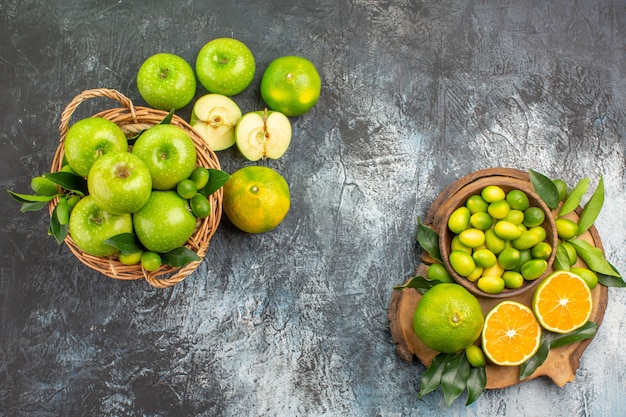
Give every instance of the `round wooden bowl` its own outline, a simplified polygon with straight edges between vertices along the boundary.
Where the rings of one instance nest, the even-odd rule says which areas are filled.
[[[454,280],[475,295],[490,298],[508,298],[530,290],[535,287],[547,276],[556,254],[558,237],[554,220],[550,210],[535,192],[530,182],[504,175],[496,175],[479,178],[470,182],[459,188],[450,197],[442,208],[441,220],[436,227],[439,237],[440,250],[442,261]],[[528,197],[530,206],[539,207],[545,213],[545,218],[541,226],[546,230],[546,242],[552,247],[552,252],[548,260],[548,269],[537,279],[529,281],[525,280],[522,286],[516,289],[505,288],[501,293],[493,294],[482,291],[475,283],[455,272],[449,261],[451,242],[455,235],[447,226],[447,220],[456,209],[464,205],[468,197],[481,194],[482,189],[489,185],[497,185],[507,193],[512,190],[517,189],[523,191]]]
[[[117,259],[117,255],[103,257],[88,255],[76,246],[70,234],[65,238],[65,243],[78,260],[88,267],[114,279],[123,280],[145,279],[152,287],[163,288],[170,287],[182,281],[199,267],[208,250],[210,242],[220,222],[222,211],[223,190],[221,188],[209,197],[211,205],[211,213],[208,217],[198,220],[193,234],[184,246],[196,253],[202,259],[191,262],[180,268],[163,265],[155,271],[149,272],[142,268],[140,264],[132,265],[124,265]],[[62,113],[59,127],[60,135],[60,142],[53,159],[51,171],[56,173],[63,167],[64,144],[65,138],[70,126],[70,120],[77,107],[86,100],[98,98],[108,98],[118,102],[122,107],[105,110],[92,116],[108,119],[120,127],[127,137],[131,137],[159,123],[167,116],[168,112],[140,106],[134,106],[131,100],[116,90],[102,88],[83,91],[71,100]],[[173,115],[170,124],[180,127],[193,140],[197,153],[196,165],[220,170],[220,164],[214,152],[192,127],[180,117]],[[51,216],[58,200],[50,201],[49,210]]]

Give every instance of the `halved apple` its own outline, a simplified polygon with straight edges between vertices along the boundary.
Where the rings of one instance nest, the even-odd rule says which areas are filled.
[[[249,112],[241,117],[235,129],[235,137],[237,146],[244,157],[251,161],[256,161],[262,158],[278,159],[285,153],[290,144],[292,133],[292,129],[289,119],[281,112],[266,109],[263,111]]]
[[[214,152],[226,149],[235,144],[235,127],[242,115],[240,108],[231,98],[220,94],[206,94],[197,100],[193,107],[190,122],[191,126],[195,129],[208,144]]]

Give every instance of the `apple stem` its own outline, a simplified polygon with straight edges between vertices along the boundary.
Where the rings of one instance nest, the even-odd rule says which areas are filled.
[[[169,71],[169,69],[168,68],[164,68],[163,70],[162,68],[161,74],[161,78],[163,79],[167,78]]]

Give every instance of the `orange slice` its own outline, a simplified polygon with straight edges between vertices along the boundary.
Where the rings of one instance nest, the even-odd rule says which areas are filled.
[[[482,336],[482,347],[485,354],[494,364],[502,366],[518,366],[534,355],[540,346],[541,334],[542,330],[531,309],[527,306],[515,301],[506,300],[495,306],[486,316]]]
[[[592,297],[590,288],[581,277],[568,271],[556,271],[547,277],[539,285],[535,291],[532,302],[532,307],[539,322],[546,330],[558,333],[567,333],[582,327],[589,320],[592,310]]]

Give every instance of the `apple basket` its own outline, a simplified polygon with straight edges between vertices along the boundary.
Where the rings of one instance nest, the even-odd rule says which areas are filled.
[[[64,141],[70,125],[70,119],[77,107],[84,101],[94,98],[110,98],[120,103],[122,107],[102,111],[92,116],[105,118],[118,124],[127,137],[131,137],[144,130],[161,122],[168,113],[164,111],[133,105],[131,100],[116,90],[103,88],[84,91],[72,99],[61,114],[60,125],[60,143],[52,160],[51,172],[57,172],[63,167]],[[199,266],[202,260],[191,262],[181,268],[176,268],[166,265],[161,266],[158,270],[151,272],[145,271],[140,264],[128,266],[119,262],[115,256],[107,257],[92,256],[81,251],[68,233],[65,242],[74,255],[85,265],[111,278],[125,280],[146,279],[150,285],[159,288],[167,288],[183,280]],[[193,234],[185,246],[196,253],[200,258],[204,258],[209,246],[210,241],[218,226],[221,218],[223,193],[221,188],[208,197],[211,204],[211,214],[205,218],[200,219]],[[215,154],[189,124],[174,114],[170,123],[183,129],[194,142],[197,153],[197,165],[220,170],[220,164]],[[59,200],[55,199],[49,204],[49,211],[51,215]]]

